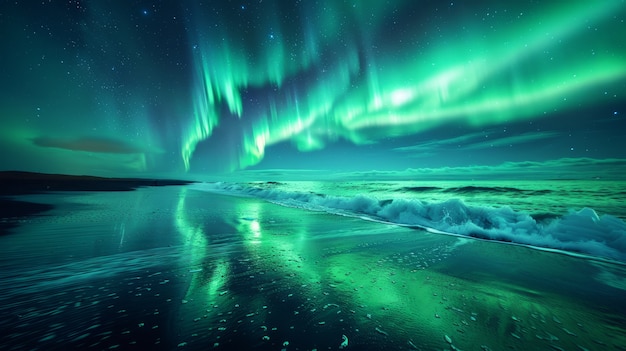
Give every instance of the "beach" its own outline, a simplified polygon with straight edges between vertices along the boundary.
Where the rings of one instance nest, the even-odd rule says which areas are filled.
[[[0,345],[7,350],[30,349],[191,349],[320,350],[324,349],[485,350],[623,350],[626,343],[626,303],[622,298],[626,289],[626,270],[622,264],[496,242],[441,234],[346,216],[283,206],[257,198],[208,193],[189,184],[160,187],[142,187],[132,191],[63,191],[14,196],[14,200],[43,204],[47,210],[24,218],[0,237],[0,309],[2,313]]]

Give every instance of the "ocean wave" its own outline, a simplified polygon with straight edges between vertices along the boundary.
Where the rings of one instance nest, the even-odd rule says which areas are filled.
[[[547,189],[537,190],[529,190],[521,189],[513,187],[505,187],[497,186],[493,187],[477,186],[464,186],[460,187],[454,187],[441,190],[446,193],[465,194],[500,194],[523,195],[543,195],[551,193],[552,191]]]
[[[429,202],[416,199],[399,198],[381,200],[364,194],[348,197],[327,195],[310,192],[287,191],[276,187],[258,186],[254,184],[206,183],[197,185],[196,189],[233,195],[256,197],[282,205],[304,209],[358,217],[395,224],[434,230],[440,232],[489,240],[493,240],[578,253],[626,262],[626,222],[617,217],[605,214],[600,216],[591,208],[573,210],[564,215],[542,214],[535,216],[524,212],[516,211],[509,207],[471,206],[459,199],[451,199],[440,202]]]
[[[463,186],[461,187],[456,187],[445,189],[444,192],[463,193],[461,194],[468,193],[521,193],[525,191],[517,188],[509,187],[494,187],[472,186]]]
[[[442,190],[442,188],[434,186],[410,186],[408,187],[401,187],[396,190],[399,192],[403,192],[418,193],[427,192],[438,191]]]

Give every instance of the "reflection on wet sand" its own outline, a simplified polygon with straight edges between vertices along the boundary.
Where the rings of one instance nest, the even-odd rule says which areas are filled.
[[[60,349],[68,347],[87,349],[207,349],[390,349],[423,350],[446,349],[518,350],[541,349],[619,350],[626,343],[624,289],[624,267],[515,246],[436,234],[347,217],[283,207],[257,199],[208,194],[185,187],[141,190],[105,197],[96,193],[48,195],[62,206],[55,214],[24,225],[14,235],[2,237],[0,311],[7,316],[0,325],[7,332],[0,339],[3,349]],[[98,238],[99,250],[81,254],[81,247],[66,246],[75,259],[55,256],[54,248],[93,237]],[[6,259],[15,256],[15,246],[33,242],[28,266],[23,261]],[[63,203],[80,211],[63,212]],[[53,232],[57,238],[43,244]]]

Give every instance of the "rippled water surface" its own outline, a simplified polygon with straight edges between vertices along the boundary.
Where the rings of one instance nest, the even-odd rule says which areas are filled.
[[[46,194],[20,197],[31,201],[55,204],[54,210],[24,220],[19,226],[0,238],[0,310],[1,348],[9,350],[38,349],[203,350],[208,349],[313,350],[339,349],[347,339],[344,349],[465,350],[623,350],[626,343],[626,271],[621,264],[581,258],[516,245],[434,233],[326,213],[282,206],[257,198],[228,196],[196,190],[193,186],[138,189],[132,192]],[[424,189],[403,189],[403,194]]]

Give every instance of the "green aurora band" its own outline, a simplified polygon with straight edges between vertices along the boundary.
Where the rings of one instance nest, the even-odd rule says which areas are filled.
[[[256,28],[268,28],[242,39],[237,31],[230,27],[197,23],[195,62],[196,74],[193,116],[183,136],[182,155],[185,167],[189,169],[196,146],[209,137],[224,118],[239,118],[244,122],[237,161],[228,166],[229,170],[241,169],[260,163],[269,145],[291,140],[300,151],[316,150],[341,138],[357,144],[373,143],[384,137],[395,137],[414,134],[449,123],[478,127],[542,117],[546,114],[601,102],[611,96],[589,92],[601,86],[604,92],[626,76],[626,53],[618,33],[624,29],[615,13],[624,13],[623,0],[608,0],[600,2],[582,1],[544,4],[537,8],[499,14],[503,19],[477,25],[475,16],[466,15],[453,25],[439,30],[437,40],[423,45],[424,29],[414,22],[394,39],[382,32],[389,26],[391,10],[412,2],[397,1],[391,6],[384,6],[378,1],[361,2],[354,6],[332,2],[321,8],[307,8],[308,13],[295,29],[277,16],[278,8],[256,18]],[[245,104],[248,91],[264,91],[265,101],[249,106]]]

